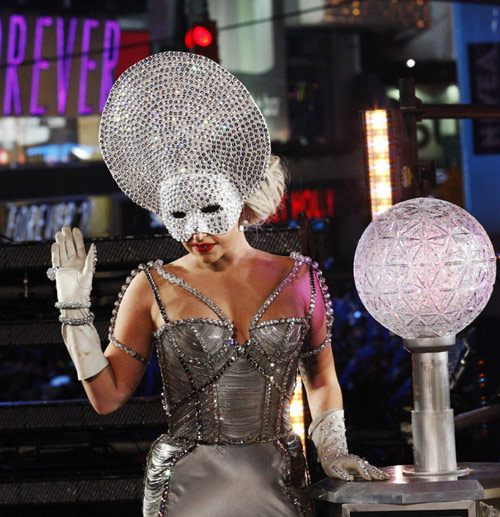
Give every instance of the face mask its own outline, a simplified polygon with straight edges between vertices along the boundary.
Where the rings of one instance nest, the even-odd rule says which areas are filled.
[[[198,173],[184,174],[180,172],[179,176],[165,180],[160,185],[160,215],[166,227],[174,239],[183,242],[189,241],[193,234],[201,232],[216,235],[226,233],[237,224],[240,215],[243,208],[243,203],[235,186],[221,173],[202,174]]]

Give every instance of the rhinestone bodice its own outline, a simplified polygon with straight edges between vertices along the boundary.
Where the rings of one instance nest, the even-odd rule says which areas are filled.
[[[207,319],[193,319],[170,322],[159,330],[157,346],[164,387],[165,406],[169,414],[169,433],[172,437],[185,438],[210,443],[266,441],[290,433],[289,408],[294,389],[300,351],[308,326],[306,318],[288,318],[279,320],[265,321],[252,327],[249,340],[243,344],[237,344],[232,338],[232,329],[225,322]]]
[[[273,291],[251,321],[249,328],[249,339],[244,343],[238,343],[234,338],[234,325],[224,312],[208,298],[180,278],[173,275],[157,264],[156,271],[170,282],[180,286],[209,306],[219,319],[195,318],[169,321],[157,291],[156,296],[166,323],[156,333],[158,356],[164,387],[164,405],[169,415],[169,435],[178,438],[186,438],[209,443],[242,443],[272,440],[289,433],[291,429],[289,415],[290,403],[294,390],[299,358],[308,328],[310,315],[260,321],[263,314],[284,288],[295,279],[303,261],[296,259],[290,272]],[[315,306],[311,302],[310,313]]]
[[[134,270],[123,288],[124,292],[136,274],[144,271],[152,288],[165,324],[154,333],[164,389],[163,400],[169,421],[167,434],[172,438],[207,443],[248,443],[275,440],[291,433],[290,408],[300,359],[317,353],[330,344],[332,315],[331,305],[325,281],[315,263],[309,258],[293,253],[294,265],[288,274],[273,291],[251,321],[248,331],[249,337],[245,343],[238,343],[235,339],[234,324],[217,305],[182,279],[164,270],[162,261],[151,262]],[[209,306],[216,318],[187,318],[170,321],[161,300],[160,293],[151,273],[152,269],[172,284],[178,285]],[[295,281],[298,272],[305,263],[309,267],[310,303],[306,315],[268,320],[261,319],[265,312],[286,286]],[[321,289],[326,310],[327,337],[324,343],[306,351],[304,347],[316,301],[316,288],[315,275]],[[134,352],[114,340],[113,333],[116,313],[124,293],[120,294],[110,328],[110,341],[130,353]]]

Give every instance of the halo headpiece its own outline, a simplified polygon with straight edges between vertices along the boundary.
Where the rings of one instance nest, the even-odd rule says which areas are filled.
[[[227,70],[208,58],[194,54],[179,52],[166,52],[153,55],[133,65],[122,74],[112,87],[102,115],[99,137],[101,150],[105,162],[122,191],[136,203],[160,215],[173,237],[179,240],[188,240],[197,230],[215,234],[227,232],[237,221],[245,201],[254,194],[265,177],[270,159],[270,137],[264,118],[245,86]]]

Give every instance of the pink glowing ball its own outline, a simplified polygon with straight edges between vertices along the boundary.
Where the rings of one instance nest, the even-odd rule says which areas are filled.
[[[358,244],[354,261],[354,278],[359,295],[366,308],[377,321],[394,333],[406,339],[443,336],[456,334],[476,318],[485,306],[491,295],[496,275],[496,258],[490,239],[478,221],[462,208],[445,201],[429,198],[417,198],[399,203],[380,215],[367,227]]]

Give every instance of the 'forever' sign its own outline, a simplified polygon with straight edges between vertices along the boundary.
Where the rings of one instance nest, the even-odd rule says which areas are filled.
[[[117,21],[87,18],[12,15],[0,17],[0,107],[2,116],[44,116],[97,114],[101,112],[114,79],[113,73],[119,58],[120,28]]]

